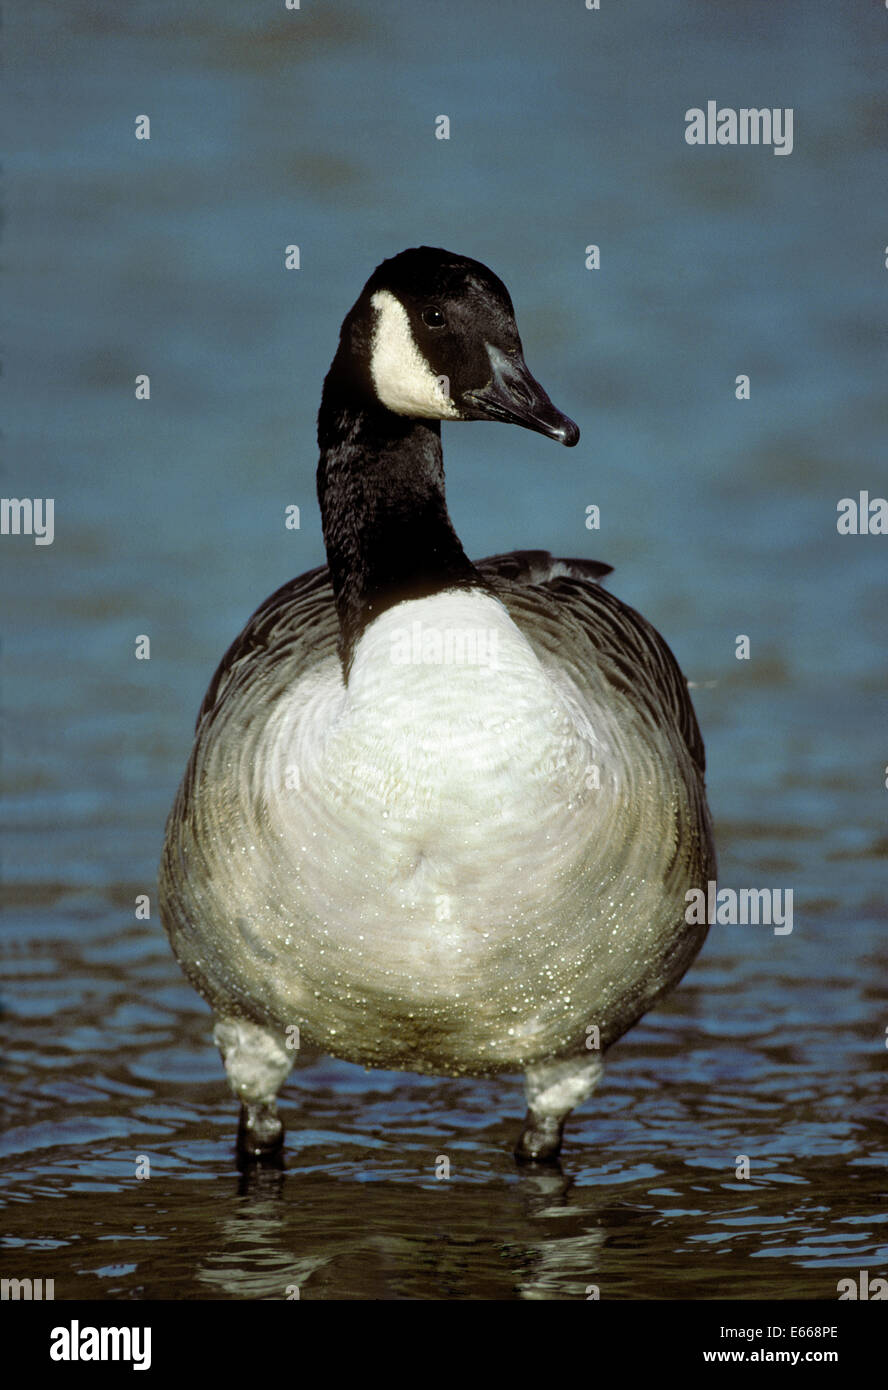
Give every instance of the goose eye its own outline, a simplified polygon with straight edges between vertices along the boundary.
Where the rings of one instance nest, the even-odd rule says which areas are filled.
[[[445,320],[443,315],[439,309],[433,306],[430,306],[423,309],[421,316],[425,325],[430,328],[441,328],[445,326]]]

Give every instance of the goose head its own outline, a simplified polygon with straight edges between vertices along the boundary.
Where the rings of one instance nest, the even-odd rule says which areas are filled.
[[[336,367],[340,375],[346,370],[348,357],[364,391],[394,415],[427,420],[500,420],[520,425],[571,447],[577,443],[580,429],[558,409],[526,366],[511,299],[505,285],[491,270],[478,261],[435,248],[421,247],[407,250],[379,265],[344,323]]]

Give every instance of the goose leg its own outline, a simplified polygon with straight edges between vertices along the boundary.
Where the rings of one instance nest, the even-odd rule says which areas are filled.
[[[555,1059],[535,1064],[526,1069],[525,1083],[528,1108],[523,1128],[515,1150],[515,1157],[521,1162],[555,1162],[560,1152],[565,1120],[571,1111],[593,1092],[603,1073],[603,1064],[598,1053],[589,1052],[574,1057]]]
[[[224,1018],[217,1022],[214,1033],[216,1043],[220,1050],[232,1090],[241,1102],[237,1147],[240,1156],[255,1160],[276,1153],[282,1148],[284,1135],[283,1125],[277,1113],[275,1098],[291,1067],[295,1054],[284,1046],[278,1034],[244,1019]]]

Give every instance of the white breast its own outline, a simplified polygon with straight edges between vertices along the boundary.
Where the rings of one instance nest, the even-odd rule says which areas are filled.
[[[300,712],[276,721],[265,796],[289,834],[325,836],[328,853],[311,858],[302,871],[305,887],[314,902],[324,901],[343,936],[365,934],[367,910],[393,915],[404,924],[403,951],[418,950],[425,960],[477,944],[475,934],[497,928],[505,912],[517,913],[528,896],[545,897],[576,851],[576,802],[586,797],[585,774],[594,757],[591,729],[584,740],[556,687],[499,601],[477,592],[452,592],[396,606],[370,625],[357,647],[346,695],[327,674]],[[285,767],[299,766],[300,797],[281,796]]]
[[[438,1072],[516,1067],[574,1045],[589,1021],[601,1021],[658,980],[658,961],[673,939],[681,908],[663,894],[663,875],[671,847],[662,831],[663,806],[679,803],[681,789],[662,760],[646,759],[642,741],[624,751],[620,700],[589,704],[556,663],[544,664],[498,600],[476,590],[457,590],[393,607],[368,626],[357,647],[347,688],[334,658],[318,665],[238,740],[238,766],[210,770],[229,790],[200,837],[213,846],[214,931],[227,976],[282,1024],[295,1023],[332,1052],[368,1064]]]

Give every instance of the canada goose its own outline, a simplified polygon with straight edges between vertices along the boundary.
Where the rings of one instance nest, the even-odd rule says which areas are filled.
[[[529,1111],[515,1154],[526,1160],[551,1160],[559,1153],[565,1117],[600,1080],[602,1053],[686,972],[707,931],[685,921],[686,893],[714,876],[714,853],[704,789],[704,751],[687,686],[667,645],[644,619],[597,584],[609,566],[524,550],[471,564],[452,527],[445,503],[440,420],[507,420],[573,446],[580,432],[552,403],[526,367],[508,290],[486,265],[423,246],[381,263],[345,319],[320,406],[318,489],[328,563],[283,586],[259,608],[221,661],[199,712],[194,748],[167,826],[161,870],[162,917],[180,966],[217,1014],[215,1037],[241,1110],[239,1146],[250,1157],[274,1152],[284,1136],[275,1101],[302,1039],[364,1066],[455,1076],[524,1070]]]

